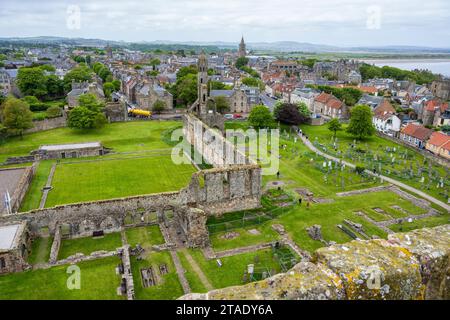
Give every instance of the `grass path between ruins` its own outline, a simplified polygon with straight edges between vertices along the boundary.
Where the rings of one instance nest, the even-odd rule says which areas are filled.
[[[183,248],[182,252],[186,258],[192,269],[197,275],[205,288],[206,288],[207,291],[213,290],[214,288],[207,277],[203,272],[199,265],[196,262],[190,254],[188,250]]]

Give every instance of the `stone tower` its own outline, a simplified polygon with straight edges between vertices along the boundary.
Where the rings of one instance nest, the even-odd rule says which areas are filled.
[[[239,57],[245,57],[246,55],[246,44],[245,44],[243,36],[242,35],[241,43],[240,41],[239,47],[239,51],[238,53]]]
[[[208,95],[208,61],[206,55],[203,50],[199,57],[198,62],[198,97],[199,101],[197,113],[201,114],[206,114],[208,111],[207,107]]]

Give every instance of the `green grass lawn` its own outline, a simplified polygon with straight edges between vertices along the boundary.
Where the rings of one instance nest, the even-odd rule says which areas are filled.
[[[171,121],[135,121],[131,122],[127,122],[107,124],[104,128],[99,129],[83,131],[67,128],[61,128],[30,134],[24,136],[23,139],[16,137],[8,138],[6,142],[0,145],[0,162],[3,162],[8,157],[20,155],[28,155],[30,151],[37,149],[40,146],[46,144],[58,144],[82,142],[100,141],[105,147],[112,148],[117,152],[123,152],[138,151],[167,148],[168,144],[162,140],[162,135],[169,129],[182,126],[181,122]]]
[[[104,299],[111,300],[124,299],[116,294],[116,290],[120,283],[120,277],[115,273],[115,269],[119,263],[119,259],[115,257],[108,258],[79,263],[81,286],[80,290],[69,290],[67,287],[67,280],[72,275],[67,273],[68,265],[53,267],[49,269],[44,269],[0,276],[0,300],[70,300],[95,300]]]
[[[188,185],[192,174],[195,170],[191,164],[175,165],[169,156],[155,156],[153,157],[116,160],[107,159],[102,161],[70,163],[62,163],[57,166],[52,184],[53,188],[49,193],[45,207],[51,207],[57,205],[106,199],[179,190]]]
[[[102,237],[96,238],[88,237],[84,238],[68,239],[62,239],[61,245],[58,256],[58,260],[64,259],[77,253],[82,253],[85,255],[89,255],[94,252],[103,250],[108,251],[114,251],[118,248],[122,246],[121,237],[120,233],[117,232],[115,233],[106,234]]]
[[[43,237],[35,239],[34,239],[32,243],[31,252],[28,258],[28,262],[33,265],[41,263],[46,263],[49,261],[51,248],[53,240],[53,238],[51,237]]]
[[[243,284],[243,277],[249,264],[255,264],[255,269],[274,270],[280,272],[280,264],[275,260],[271,249],[264,250],[260,250],[256,252],[246,253],[228,257],[221,258],[222,265],[220,268],[215,259],[211,260],[206,260],[200,250],[195,250],[191,249],[189,252],[203,271],[210,282],[216,289],[231,286]]]
[[[178,278],[175,267],[169,252],[167,250],[162,252],[147,252],[145,257],[141,260],[137,260],[136,257],[132,257],[131,261],[135,290],[135,296],[137,300],[173,300],[183,295],[183,290]],[[153,266],[153,270],[157,272],[161,280],[161,281],[158,285],[145,288],[143,286],[140,271],[141,268],[148,268]],[[159,265],[166,264],[168,269],[168,273],[164,275],[159,275]]]
[[[150,226],[142,227],[126,229],[126,236],[129,246],[135,247],[138,243],[144,248],[149,249],[153,245],[164,244],[165,241],[158,225],[154,225]]]
[[[228,232],[220,232],[212,234],[210,238],[212,246],[215,251],[221,251],[235,248],[248,246],[276,241],[279,237],[277,233],[271,229],[271,223],[264,223],[266,224],[244,228],[234,229],[231,231],[239,233],[238,237],[231,239],[226,239],[222,237]],[[252,234],[249,230],[257,230],[261,234]]]

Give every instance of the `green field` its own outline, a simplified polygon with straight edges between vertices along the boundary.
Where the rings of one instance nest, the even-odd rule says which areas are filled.
[[[105,147],[110,148],[117,152],[132,152],[168,148],[167,143],[163,141],[162,137],[167,130],[175,128],[181,127],[181,122],[169,121],[135,121],[129,122],[107,124],[104,128],[84,131],[67,128],[61,128],[24,135],[23,140],[19,137],[8,138],[8,140],[0,145],[0,162],[3,162],[7,157],[28,155],[30,151],[37,149],[40,145],[51,144],[80,143],[85,142],[100,141]]]
[[[52,184],[53,188],[50,192],[46,203],[47,207],[63,204],[107,199],[179,190],[188,185],[192,174],[195,170],[193,166],[188,164],[180,165],[175,165],[169,156],[149,156],[151,157],[112,160],[111,158],[91,162],[85,161],[74,163],[63,162],[57,166]]]
[[[154,225],[152,226],[140,227],[128,229],[126,231],[126,235],[127,241],[130,246],[134,247],[138,244],[145,249],[149,249],[153,245],[164,244],[164,239],[158,225]]]
[[[118,248],[122,246],[121,237],[120,233],[115,233],[105,234],[104,236],[96,238],[89,237],[72,239],[62,239],[61,245],[58,256],[58,260],[64,259],[77,253],[82,253],[85,255],[89,255],[94,252],[103,250],[108,251],[114,251]]]
[[[104,299],[111,300],[124,299],[116,294],[116,290],[120,283],[120,277],[115,273],[115,269],[120,261],[115,257],[113,257],[76,264],[80,269],[80,289],[69,290],[67,286],[68,278],[72,275],[67,273],[68,265],[53,267],[49,269],[44,269],[0,276],[0,300],[14,300],[18,299],[23,300],[95,300]]]
[[[28,262],[33,265],[42,263],[46,263],[49,261],[51,248],[53,240],[53,238],[51,237],[44,237],[40,238],[34,239],[31,247],[31,252],[28,258]]]

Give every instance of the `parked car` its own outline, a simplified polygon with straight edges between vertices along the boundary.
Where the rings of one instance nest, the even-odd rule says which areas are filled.
[[[225,114],[224,117],[226,119],[230,119],[228,120],[234,119],[234,118],[233,114]]]
[[[233,114],[233,118],[236,119],[240,119],[244,117],[240,114]]]

